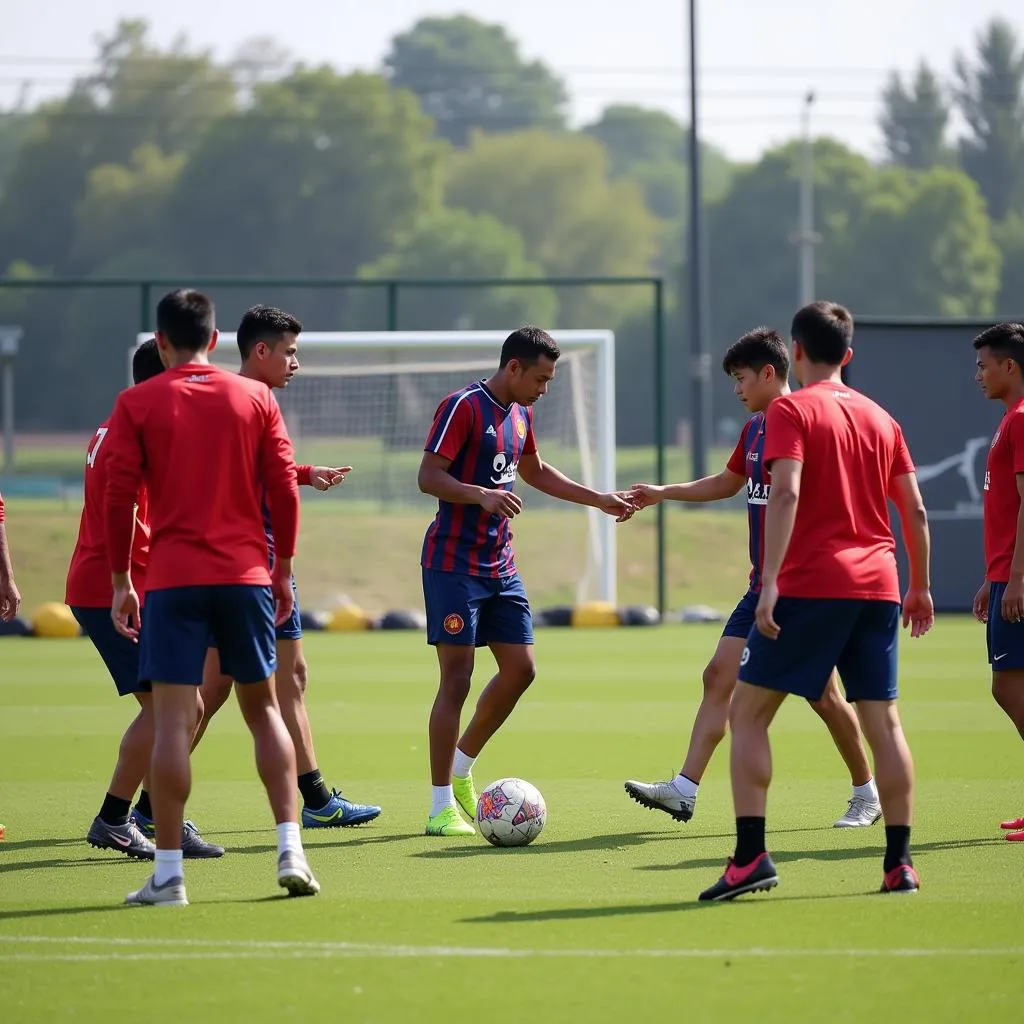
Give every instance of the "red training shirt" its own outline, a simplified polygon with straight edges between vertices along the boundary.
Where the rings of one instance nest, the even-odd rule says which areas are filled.
[[[1008,583],[1015,546],[1020,500],[1016,476],[1024,471],[1024,399],[1006,412],[992,440],[987,459],[984,486],[983,510],[984,524],[983,528],[986,562],[986,579],[990,582]]]
[[[0,523],[4,522],[5,518],[5,509],[2,494],[0,494]]]
[[[278,553],[282,558],[294,557],[298,530],[299,504],[294,451],[278,406],[266,385],[202,362],[175,367],[122,393],[116,402],[107,437],[106,533],[109,564],[113,573],[128,570],[135,493],[144,479],[148,487],[152,536],[147,579],[148,591],[194,585],[269,585],[268,550],[261,506],[264,487]]]
[[[781,595],[804,598],[849,598],[900,602],[894,538],[889,518],[888,499],[895,478],[915,471],[900,425],[880,405],[842,384],[826,380],[774,400],[767,410],[764,458],[769,468],[776,459],[792,459],[803,463],[801,488],[792,537],[777,581]]]
[[[105,443],[110,421],[106,420],[97,430],[88,446],[84,476],[84,497],[78,537],[67,576],[65,602],[68,606],[89,608],[110,606],[113,594],[107,550],[104,520],[108,449]],[[144,484],[138,493],[131,553],[131,572],[133,583],[142,600],[145,592],[146,574],[150,543],[150,529],[147,517],[147,493]]]

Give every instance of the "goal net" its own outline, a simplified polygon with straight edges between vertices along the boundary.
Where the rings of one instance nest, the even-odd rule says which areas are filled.
[[[417,472],[427,433],[437,406],[446,395],[494,372],[504,332],[303,332],[299,338],[300,369],[287,388],[276,392],[300,463],[355,467],[343,486],[317,498],[316,506],[327,500],[336,519],[337,544],[346,545],[346,534],[367,539],[363,556],[372,565],[377,544],[398,544],[419,557],[419,544],[437,503],[417,489]],[[562,351],[556,379],[534,408],[534,426],[542,459],[583,484],[601,491],[615,489],[614,336],[610,331],[552,331]],[[615,520],[598,511],[555,500],[520,483],[516,490],[524,498],[524,512],[513,524],[518,565],[535,600],[564,601],[600,599],[616,603]],[[233,333],[221,332],[211,361],[234,371],[241,364]],[[396,536],[398,517],[406,517],[411,537]],[[351,582],[338,580],[351,593]]]

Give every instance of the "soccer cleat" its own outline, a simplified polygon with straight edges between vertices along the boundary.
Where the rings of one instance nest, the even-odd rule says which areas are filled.
[[[729,858],[724,874],[715,884],[701,893],[699,897],[699,901],[723,901],[730,900],[745,893],[770,890],[779,883],[776,868],[769,854],[765,851],[751,863],[741,868],[735,865],[733,859]]]
[[[1020,830],[1022,831],[1007,832],[1004,838],[1008,841],[1015,842],[1024,842],[1024,830]]]
[[[845,828],[868,827],[880,820],[883,812],[879,800],[871,801],[854,795],[849,801],[847,809],[841,818],[834,823],[834,828]]]
[[[329,802],[322,808],[314,810],[304,806],[301,815],[302,827],[310,828],[348,827],[360,825],[373,820],[381,814],[381,808],[377,806],[356,804],[345,799],[339,791],[333,789]]]
[[[429,818],[425,830],[425,835],[442,836],[475,835],[475,829],[460,816],[456,807],[450,805],[437,814]]]
[[[880,893],[908,894],[916,893],[920,887],[919,877],[913,867],[908,865],[899,865],[890,871],[885,873]]]
[[[183,825],[181,849],[184,859],[209,859],[222,857],[225,852],[224,848],[205,841],[192,821],[186,820]]]
[[[97,816],[94,820],[87,834],[87,843],[98,849],[108,849],[123,853],[129,857],[150,860],[154,859],[155,846],[141,831],[130,818],[124,825],[110,825]]]
[[[320,892],[320,886],[311,871],[303,852],[285,851],[278,857],[278,884],[288,891],[289,896],[311,896]]]
[[[159,886],[154,882],[154,875],[150,877],[141,889],[128,893],[125,899],[126,905],[172,907],[187,906],[188,902],[183,877],[176,877]]]
[[[153,820],[142,815],[138,812],[137,808],[133,808],[130,815],[130,821],[135,823],[140,832],[147,838],[151,840],[155,839],[155,824]]]
[[[689,798],[680,794],[671,781],[656,783],[646,783],[630,780],[625,783],[625,791],[635,802],[649,809],[660,810],[668,814],[676,821],[686,822],[691,819],[695,810],[696,798]]]
[[[465,777],[452,777],[452,787],[455,798],[462,810],[471,821],[476,821],[478,797],[471,774]]]
[[[1000,826],[1001,830],[1012,831],[1024,830],[1024,818],[1018,818],[1001,822]]]

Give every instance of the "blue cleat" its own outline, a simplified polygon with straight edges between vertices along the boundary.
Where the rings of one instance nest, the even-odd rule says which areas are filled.
[[[304,805],[301,814],[301,823],[304,828],[324,828],[357,826],[373,820],[381,814],[381,808],[377,806],[356,804],[345,799],[339,791],[333,790],[329,802],[322,808],[314,810]]]

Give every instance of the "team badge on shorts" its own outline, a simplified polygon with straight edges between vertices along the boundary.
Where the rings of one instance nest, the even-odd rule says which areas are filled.
[[[521,419],[516,418],[515,423],[516,430],[520,440],[524,440],[526,436],[526,423]]]
[[[461,632],[464,628],[465,623],[461,616],[455,613],[451,613],[444,620],[443,625],[446,632],[452,635],[456,635]]]

